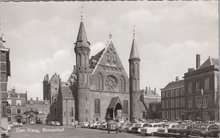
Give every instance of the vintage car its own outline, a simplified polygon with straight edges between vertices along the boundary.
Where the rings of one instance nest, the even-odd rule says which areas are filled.
[[[195,125],[191,132],[190,131],[189,137],[191,138],[204,137],[206,135],[212,135],[210,134],[217,135],[219,130],[219,126],[215,124],[209,124],[205,123],[207,124],[201,123],[203,124],[199,124]],[[216,133],[214,134],[212,133]]]
[[[147,126],[140,129],[140,133],[142,134],[149,135],[154,135],[154,133],[158,131],[158,129],[162,128],[162,126],[163,128],[162,123],[150,123],[148,124],[147,125]]]
[[[172,129],[177,128],[177,127],[179,124],[180,123],[175,123],[170,122],[163,124],[163,128],[159,128],[157,132],[155,134],[156,136],[160,136],[169,137],[170,135],[168,133],[168,129]]]
[[[173,137],[187,137],[192,129],[193,125],[194,124],[179,124],[176,128],[172,128],[168,129],[168,135],[172,136]]]
[[[146,127],[148,123],[139,123],[135,124],[135,125],[136,126],[132,127],[131,132],[134,133],[140,133],[140,130],[142,127]]]
[[[131,132],[132,127],[134,127],[136,123],[129,123],[125,128],[125,132]]]

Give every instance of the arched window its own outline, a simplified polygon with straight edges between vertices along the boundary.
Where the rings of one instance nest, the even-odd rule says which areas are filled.
[[[101,112],[100,108],[101,102],[100,104],[100,99],[95,99],[94,103],[95,101],[94,106],[95,104],[95,114],[100,114],[100,110]]]
[[[126,86],[125,80],[123,76],[121,76],[120,81],[120,88],[122,92],[125,91],[126,91],[126,87],[125,84]]]
[[[98,76],[98,88],[99,90],[103,90],[103,77],[100,73]]]
[[[123,103],[123,112],[124,114],[128,114],[128,100],[124,100]]]

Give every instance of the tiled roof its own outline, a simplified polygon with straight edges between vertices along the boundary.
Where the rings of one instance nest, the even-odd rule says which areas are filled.
[[[201,66],[200,65],[198,69],[207,68],[205,67],[213,66],[213,65],[218,67],[219,65],[219,60],[215,58],[211,58],[209,57]]]
[[[179,87],[184,87],[184,80],[180,80],[178,81],[173,81],[171,82],[162,89],[173,89]]]
[[[101,57],[105,50],[105,48],[103,49],[98,53],[94,56],[93,55],[89,61],[90,70],[91,68],[93,70],[95,68],[99,61]]]

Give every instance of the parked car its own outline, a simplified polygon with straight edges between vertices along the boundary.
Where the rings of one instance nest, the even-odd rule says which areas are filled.
[[[176,128],[172,128],[168,129],[168,133],[170,136],[177,137],[187,137],[192,129],[193,124],[179,124]]]
[[[148,123],[139,123],[135,124],[135,125],[136,126],[132,127],[131,132],[134,133],[140,133],[140,130],[142,127],[146,127]]]
[[[131,123],[128,125],[127,126],[125,129],[126,132],[131,132],[132,127],[134,127],[136,123]]]
[[[54,125],[57,126],[61,126],[61,123],[58,121],[54,121]]]
[[[97,128],[97,126],[101,125],[101,122],[98,121],[93,123],[90,125],[90,128]]]
[[[2,138],[9,137],[9,131],[6,129],[2,127],[1,128],[1,134]]]
[[[219,126],[215,124],[209,124],[205,123],[207,124],[201,123],[203,124],[198,124],[194,126],[194,127],[190,133],[189,136],[190,138],[199,137],[204,137],[204,135],[209,135],[207,134],[211,133],[215,133],[210,131],[215,131],[216,135],[217,133],[216,129],[217,130],[219,130]],[[208,133],[206,132],[210,132]]]
[[[162,123],[152,123],[148,124],[146,125],[148,126],[141,128],[140,132],[141,134],[150,135],[154,135],[154,133],[158,131],[158,129],[162,128]]]
[[[33,121],[31,121],[30,124],[31,125],[35,124],[35,122]]]
[[[89,124],[89,122],[82,122],[81,127],[84,128],[88,128]]]
[[[164,124],[163,123],[163,128],[159,128],[157,132],[156,131],[155,135],[160,136],[167,136],[165,137],[170,136],[168,133],[168,129],[175,128],[179,125],[179,123],[175,123],[169,122]]]
[[[12,124],[14,127],[18,127],[19,125],[19,123],[17,122],[12,122]]]
[[[220,131],[218,130],[212,130],[205,132],[203,135],[204,138],[219,138],[220,136]]]

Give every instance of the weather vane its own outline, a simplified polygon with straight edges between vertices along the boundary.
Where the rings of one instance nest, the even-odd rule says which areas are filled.
[[[83,21],[83,8],[84,8],[82,4],[81,6],[81,21]]]
[[[135,37],[135,24],[133,27],[133,37]]]

